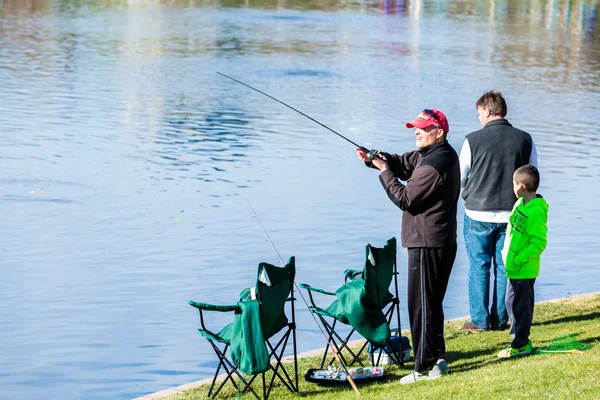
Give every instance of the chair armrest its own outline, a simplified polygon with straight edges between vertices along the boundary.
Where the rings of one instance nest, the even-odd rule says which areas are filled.
[[[201,310],[210,311],[226,312],[237,311],[241,310],[239,306],[237,305],[216,305],[205,303],[201,303],[192,301],[188,301],[188,303],[192,306],[197,308]]]
[[[305,289],[309,291],[312,291],[328,295],[334,295],[335,297],[335,293],[323,290],[324,289],[314,288],[307,284],[301,284],[303,283],[299,284],[299,287]]]
[[[363,270],[360,270],[348,269],[344,271],[345,281],[345,282],[349,280],[353,280],[359,275],[363,275]]]

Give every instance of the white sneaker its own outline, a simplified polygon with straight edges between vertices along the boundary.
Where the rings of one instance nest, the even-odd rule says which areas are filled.
[[[409,374],[401,378],[400,381],[401,384],[409,384],[418,382],[418,381],[430,379],[427,374],[422,374],[418,372],[414,371]]]
[[[436,363],[431,369],[428,373],[428,376],[432,379],[437,378],[441,376],[450,372],[450,368],[449,368],[445,359],[441,358],[442,359],[438,359]]]
[[[427,372],[422,374],[418,372],[414,371],[400,379],[400,384],[406,384],[415,383],[419,381],[436,379],[450,372],[450,368],[448,366],[444,358],[437,360],[436,364]]]

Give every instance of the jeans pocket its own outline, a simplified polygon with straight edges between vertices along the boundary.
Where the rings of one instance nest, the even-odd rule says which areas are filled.
[[[465,221],[466,232],[472,235],[477,236],[486,236],[490,234],[492,229],[491,224],[487,222],[485,222],[474,220],[466,216]]]

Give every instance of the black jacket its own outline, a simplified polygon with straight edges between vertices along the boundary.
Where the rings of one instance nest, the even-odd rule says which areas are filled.
[[[389,169],[380,174],[380,181],[385,189],[391,201],[403,211],[401,237],[403,246],[408,248],[427,247],[443,247],[456,243],[457,224],[456,220],[457,206],[460,190],[460,169],[458,155],[446,140],[445,141],[425,148],[400,155],[392,155],[384,153],[388,161]],[[406,185],[402,184],[398,179],[406,181]]]

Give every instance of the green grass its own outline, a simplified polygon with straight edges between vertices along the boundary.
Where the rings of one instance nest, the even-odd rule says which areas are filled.
[[[467,333],[460,329],[464,321],[447,322],[445,329],[448,362],[452,370],[450,374],[435,380],[400,386],[398,379],[412,370],[414,364],[408,361],[402,369],[391,365],[387,369],[389,380],[376,383],[358,385],[363,399],[485,399],[600,399],[600,293],[555,302],[536,305],[533,324],[530,337],[535,347],[549,346],[553,338],[574,333],[579,341],[591,347],[582,354],[538,354],[517,359],[499,360],[496,354],[510,343],[509,331],[478,333]],[[299,360],[299,371],[300,393],[294,395],[281,385],[277,385],[269,397],[275,399],[352,399],[357,398],[350,386],[326,387],[306,382],[302,376],[308,369],[318,367],[320,361],[316,357]],[[203,386],[168,397],[167,400],[178,400],[207,399],[208,386]],[[235,398],[239,393],[228,383],[219,395],[220,399]],[[254,398],[246,393],[241,399]],[[259,394],[261,387],[254,385]]]

